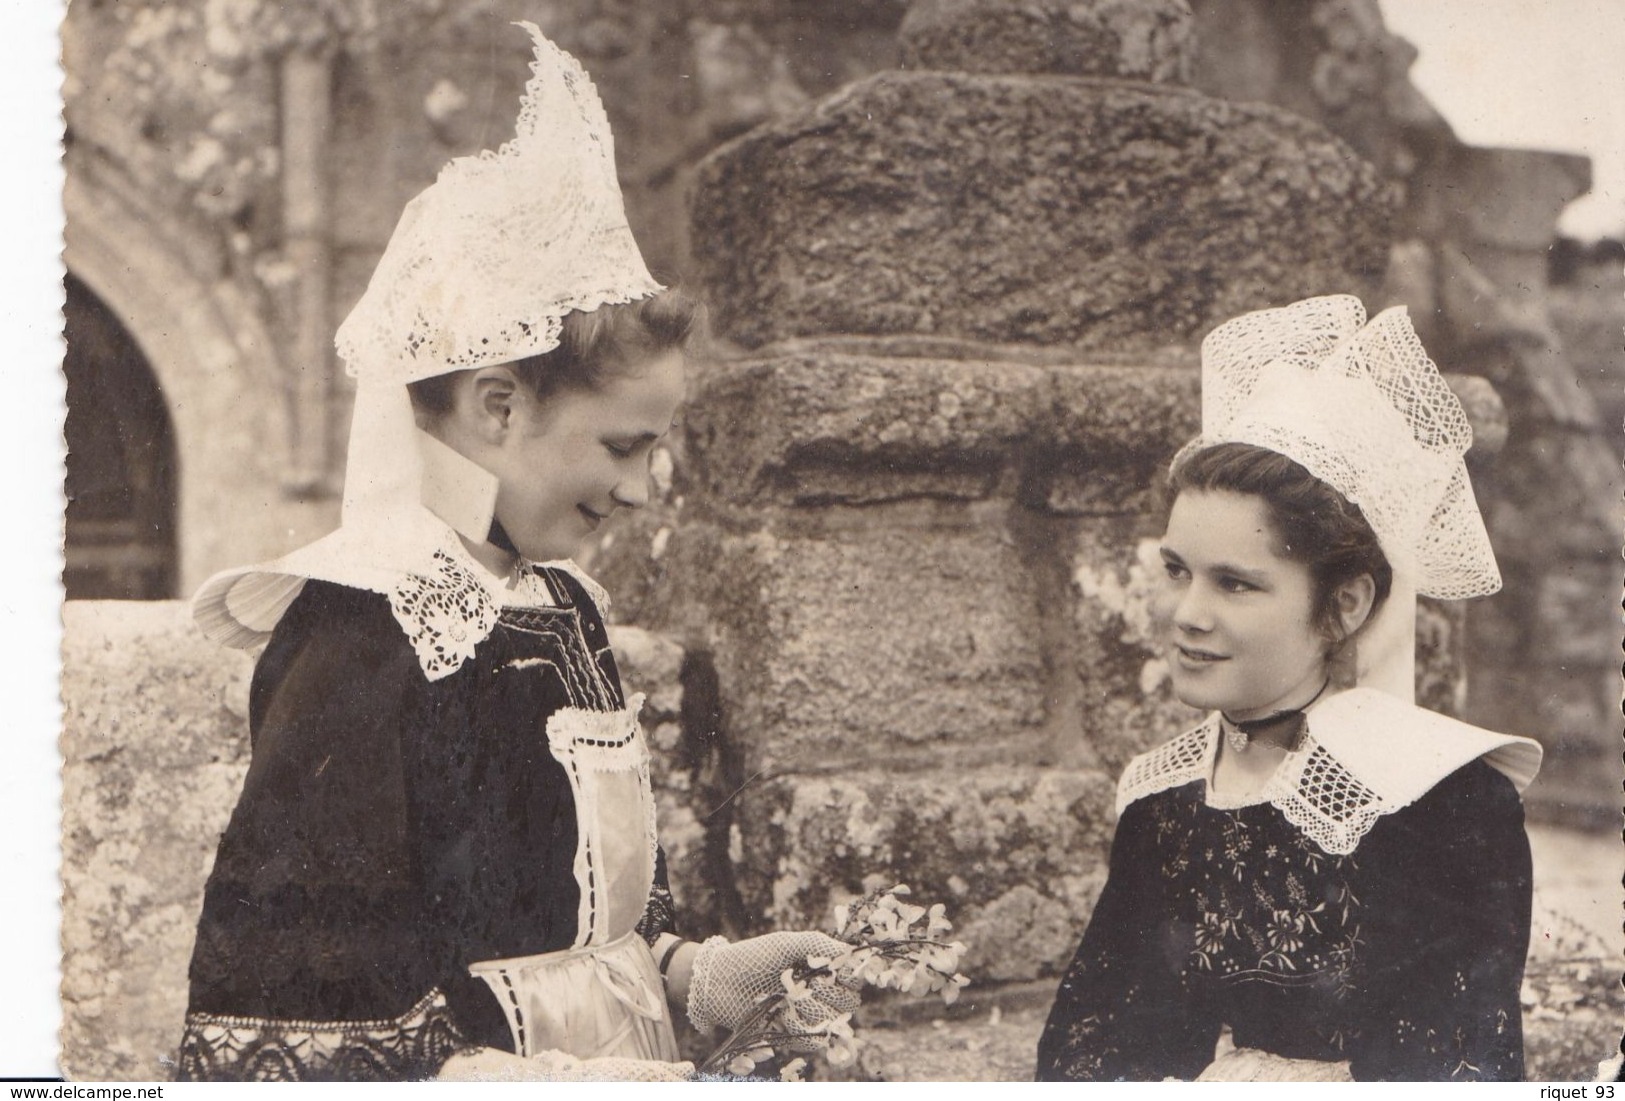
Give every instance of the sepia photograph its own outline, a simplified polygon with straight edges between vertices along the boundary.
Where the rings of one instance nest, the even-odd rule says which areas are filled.
[[[28,356],[21,373],[49,379],[61,447],[28,465],[60,500],[59,576],[60,639],[59,720],[20,735],[56,761],[51,808],[55,1046],[0,1073],[87,1082],[306,1081],[1614,1081],[1623,1075],[1621,548],[1625,488],[1625,7],[1597,0],[76,0],[60,11],[60,268],[39,275],[59,301],[60,362]]]

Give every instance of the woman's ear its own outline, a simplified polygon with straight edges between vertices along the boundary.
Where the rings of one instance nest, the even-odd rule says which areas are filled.
[[[471,428],[486,442],[497,442],[512,427],[519,381],[508,364],[499,364],[477,369],[472,372],[463,396],[468,405],[464,411],[469,418]]]
[[[1339,626],[1344,639],[1351,638],[1364,626],[1371,614],[1375,600],[1376,588],[1372,575],[1364,573],[1341,584],[1335,594],[1335,603]]]

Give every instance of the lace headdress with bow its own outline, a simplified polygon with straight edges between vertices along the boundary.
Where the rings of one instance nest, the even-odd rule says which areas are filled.
[[[1202,344],[1202,431],[1173,459],[1175,469],[1194,452],[1225,442],[1252,444],[1288,456],[1360,508],[1395,572],[1393,592],[1358,637],[1357,683],[1378,687],[1408,701],[1413,699],[1415,598],[1418,594],[1451,599],[1491,594],[1502,582],[1464,462],[1473,435],[1462,406],[1424,350],[1402,305],[1385,310],[1368,322],[1362,302],[1349,295],[1309,298],[1288,306],[1246,314],[1214,329]]]
[[[650,275],[627,223],[607,118],[595,88],[580,64],[529,23],[520,23],[534,41],[534,55],[514,138],[498,149],[454,160],[405,208],[364,293],[336,333],[336,347],[356,385],[339,530],[276,561],[217,574],[194,597],[194,613],[207,635],[224,644],[248,649],[262,644],[309,577],[386,593],[432,678],[453,671],[495,624],[495,594],[451,533],[482,543],[489,535],[497,489],[495,477],[417,428],[407,387],[414,380],[539,355],[557,347],[565,315],[645,298],[663,289]]]

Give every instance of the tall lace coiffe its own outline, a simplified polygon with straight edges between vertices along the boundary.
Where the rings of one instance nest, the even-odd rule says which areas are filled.
[[[1194,452],[1225,442],[1252,444],[1291,458],[1360,508],[1394,570],[1393,592],[1356,638],[1356,681],[1409,700],[1414,697],[1414,635],[1416,594],[1454,600],[1496,592],[1502,582],[1463,459],[1473,435],[1461,404],[1422,347],[1403,306],[1390,308],[1369,321],[1358,298],[1341,295],[1310,298],[1285,307],[1246,314],[1214,329],[1202,344],[1202,432],[1173,459],[1175,469]]]
[[[450,161],[430,187],[408,203],[363,296],[336,332],[336,346],[350,373],[360,380],[405,382],[543,353],[557,347],[563,315],[645,297],[662,289],[649,275],[626,220],[607,117],[592,82],[576,60],[547,40],[533,23],[519,23],[533,38],[535,53],[514,136],[499,149]]]
[[[1460,402],[1424,350],[1403,306],[1390,307],[1368,322],[1359,299],[1342,295],[1307,299],[1288,306],[1243,315],[1214,329],[1202,344],[1202,433],[1175,457],[1176,466],[1192,452],[1223,442],[1250,443],[1290,457],[1361,508],[1395,570],[1413,578],[1417,593],[1449,600],[1484,595],[1500,588],[1500,576],[1463,460],[1473,435]]]
[[[534,41],[534,55],[514,138],[498,149],[454,160],[404,210],[365,292],[336,333],[336,346],[357,386],[347,455],[341,527],[330,535],[271,563],[224,572],[207,581],[193,602],[204,632],[228,646],[260,645],[309,577],[396,595],[436,572],[436,553],[460,554],[446,526],[476,543],[487,540],[496,494],[495,477],[417,429],[407,386],[417,379],[540,355],[557,347],[565,314],[643,299],[663,289],[649,274],[628,225],[616,174],[612,135],[597,91],[578,62],[546,39],[535,25],[520,23]],[[486,615],[466,626],[477,634],[462,647],[470,650],[489,628]]]

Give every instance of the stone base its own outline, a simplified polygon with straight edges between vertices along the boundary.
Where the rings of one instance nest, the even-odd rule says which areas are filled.
[[[832,928],[832,907],[871,889],[906,881],[918,900],[943,903],[968,951],[962,968],[976,980],[1008,981],[1058,973],[1076,948],[1077,938],[1103,882],[1114,780],[1101,772],[986,766],[972,769],[904,774],[887,770],[781,777],[757,782],[740,795],[736,825],[742,839],[735,865],[746,909],[767,928]]]

